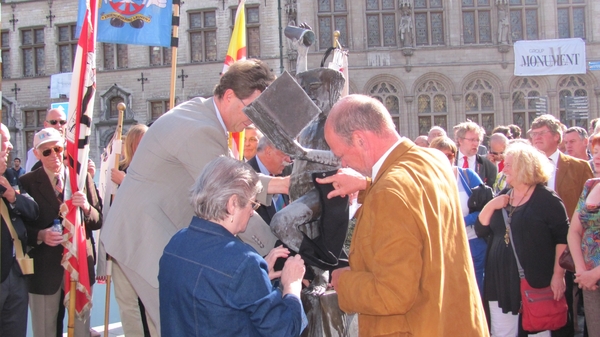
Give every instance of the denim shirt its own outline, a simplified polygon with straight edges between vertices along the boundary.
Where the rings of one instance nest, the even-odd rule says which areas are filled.
[[[283,297],[281,291],[273,287],[269,279],[267,263],[252,247],[242,242],[221,225],[194,216],[189,227],[181,230],[175,234],[167,245],[160,260],[158,280],[159,284],[161,331],[164,336],[299,336],[307,322],[301,302],[297,296],[289,294]]]

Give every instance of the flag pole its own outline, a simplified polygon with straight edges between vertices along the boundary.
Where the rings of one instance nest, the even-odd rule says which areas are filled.
[[[107,254],[107,269],[106,284],[105,307],[104,330],[104,337],[108,337],[109,330],[108,326],[109,326],[110,297],[111,285],[111,276],[112,258]],[[122,138],[122,134],[124,114],[124,110],[126,109],[126,105],[122,102],[117,105],[118,112],[118,122],[116,128],[115,135],[115,139],[119,142]],[[119,161],[115,159],[115,168],[118,169],[119,167]],[[111,205],[114,198],[115,192],[114,189],[111,198]]]
[[[170,104],[169,109],[174,108],[175,104],[175,84],[176,78],[177,58],[178,32],[179,24],[180,8],[180,4],[179,0],[173,0],[173,16],[172,37],[172,44],[171,67],[170,100]]]

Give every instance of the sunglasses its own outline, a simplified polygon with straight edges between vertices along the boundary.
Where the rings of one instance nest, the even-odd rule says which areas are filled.
[[[42,155],[45,157],[47,157],[51,155],[52,151],[53,151],[57,154],[59,154],[63,152],[63,148],[59,146],[55,146],[55,147],[42,151]]]
[[[65,120],[47,120],[48,123],[52,125],[58,125],[56,124],[64,125],[68,122]]]

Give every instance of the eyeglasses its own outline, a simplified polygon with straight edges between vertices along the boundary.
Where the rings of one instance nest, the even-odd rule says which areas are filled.
[[[236,96],[244,106],[245,107],[247,107],[247,104],[245,103],[244,102],[242,99]]]
[[[56,124],[64,125],[68,122],[65,120],[47,120],[48,123],[52,125],[58,125]]]
[[[472,143],[476,142],[478,143],[480,141],[479,138],[462,138],[462,139],[470,142],[474,142]]]
[[[55,146],[55,147],[42,151],[42,155],[45,157],[47,157],[51,155],[52,151],[53,151],[57,154],[59,154],[63,152],[63,148],[59,146]]]
[[[544,131],[534,132],[530,132],[529,134],[531,138],[534,138],[538,136],[542,136],[551,131],[545,130]]]
[[[249,199],[249,200],[252,204],[252,208],[253,210],[257,210],[261,205],[261,204],[253,200]]]
[[[504,152],[499,152],[489,151],[490,154],[495,155],[504,155]]]

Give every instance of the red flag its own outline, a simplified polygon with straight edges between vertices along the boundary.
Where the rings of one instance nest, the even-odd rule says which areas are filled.
[[[96,28],[97,18],[97,0],[87,0],[85,18],[82,26],[77,48],[73,71],[73,77],[71,85],[67,130],[66,134],[69,181],[65,195],[65,203],[60,207],[63,218],[64,233],[67,239],[64,244],[65,250],[63,255],[62,264],[65,269],[65,304],[67,308],[70,296],[76,296],[76,313],[79,318],[86,318],[86,312],[91,309],[91,289],[88,268],[87,257],[86,234],[82,219],[82,213],[80,209],[72,204],[72,193],[82,190],[85,184],[87,175],[87,165],[89,150],[89,137],[91,133],[91,123],[93,115],[93,106],[96,88],[95,77],[96,68],[95,61]],[[76,294],[71,293],[70,280],[76,281]]]

